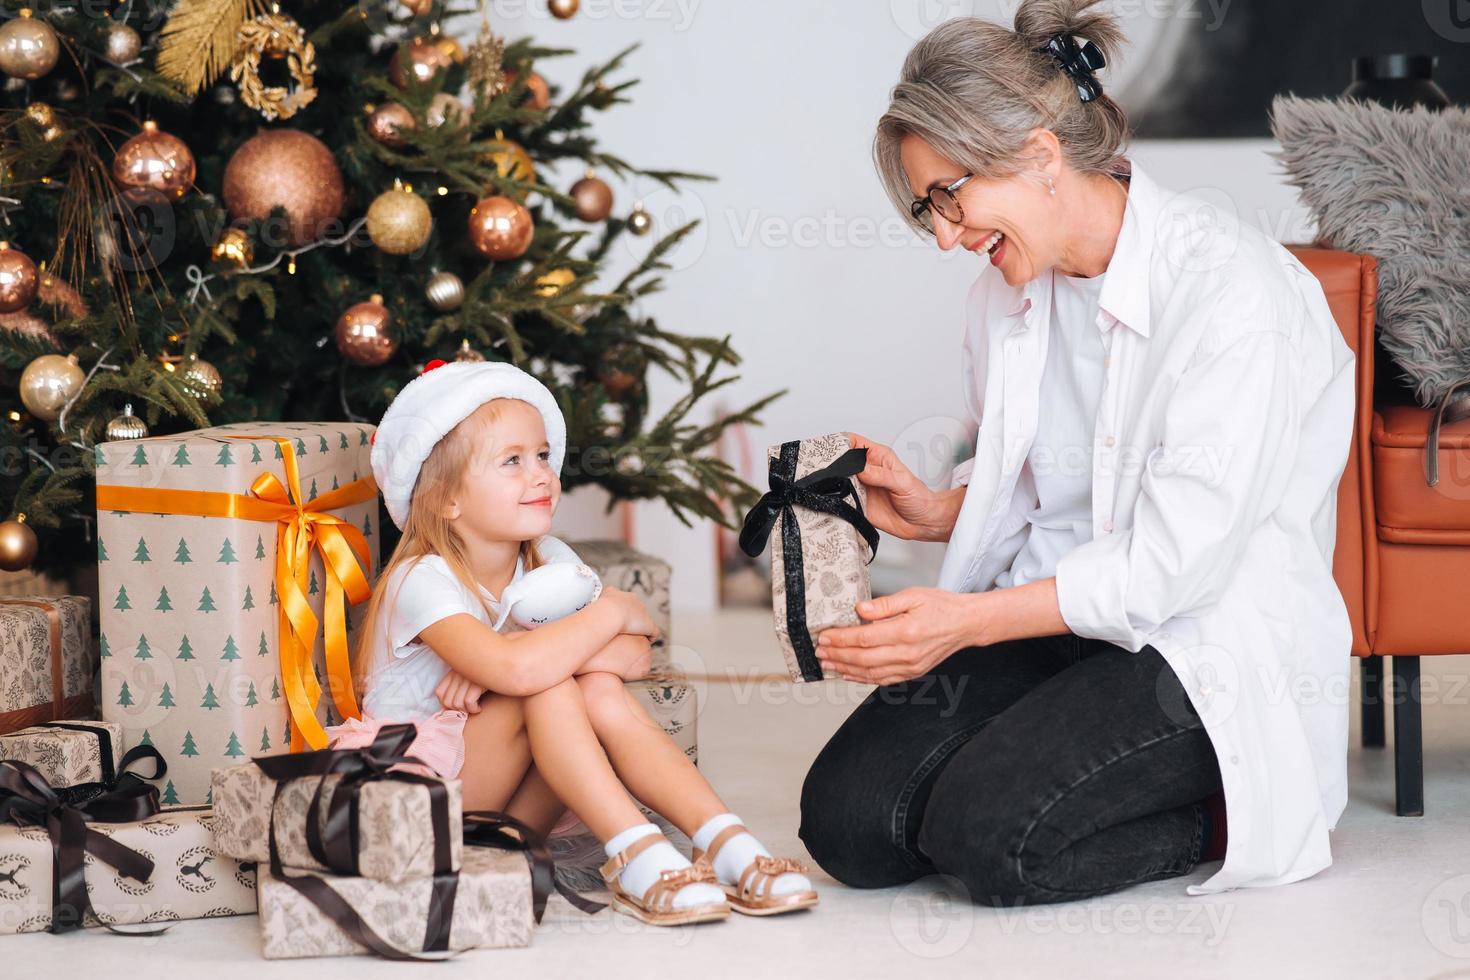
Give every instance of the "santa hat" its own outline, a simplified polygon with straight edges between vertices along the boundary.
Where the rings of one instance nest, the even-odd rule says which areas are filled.
[[[559,476],[565,455],[567,427],[554,396],[539,380],[512,364],[497,362],[447,362],[431,360],[422,374],[405,385],[387,409],[372,438],[371,467],[391,518],[401,530],[407,522],[411,498],[421,467],[434,447],[447,433],[484,403],[497,398],[512,398],[528,402],[541,413],[550,450],[550,466]]]

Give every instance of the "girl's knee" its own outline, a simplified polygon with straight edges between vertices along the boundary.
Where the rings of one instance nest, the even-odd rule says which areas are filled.
[[[627,721],[631,717],[627,703],[627,697],[622,679],[616,675],[601,670],[577,676],[574,679],[580,689],[587,708],[587,714],[595,730]]]

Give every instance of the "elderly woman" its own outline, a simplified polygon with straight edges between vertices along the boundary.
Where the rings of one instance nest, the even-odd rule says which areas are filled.
[[[900,538],[948,542],[938,588],[913,588],[858,606],[864,624],[824,631],[817,652],[829,671],[878,686],[819,753],[804,783],[800,834],[814,859],[837,880],[858,887],[891,886],[937,872],[957,878],[984,904],[1066,902],[1192,871],[1200,862],[1224,861],[1192,894],[1296,882],[1330,865],[1329,833],[1345,807],[1350,619],[1331,575],[1336,489],[1350,447],[1354,363],[1317,282],[1284,248],[1193,198],[1167,193],[1125,156],[1126,120],[1095,74],[1122,41],[1115,21],[1092,10],[1095,0],[1021,0],[1012,30],[976,18],[947,21],[913,47],[877,132],[874,157],[889,195],[941,249],[964,248],[988,263],[968,295],[963,397],[979,431],[973,460],[958,467],[949,490],[930,491],[886,447],[852,436],[870,451],[863,481],[873,523]]]

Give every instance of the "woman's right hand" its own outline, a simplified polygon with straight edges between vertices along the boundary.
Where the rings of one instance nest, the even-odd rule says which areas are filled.
[[[651,641],[659,638],[660,631],[653,621],[642,601],[637,596],[625,591],[606,587],[597,601],[614,607],[618,611],[620,626],[618,632],[635,634],[648,637]]]
[[[897,537],[909,540],[947,540],[953,527],[953,516],[947,513],[946,498],[920,481],[890,447],[872,441],[858,434],[848,432],[847,436],[853,448],[868,449],[866,467],[857,477],[866,489],[865,514],[876,527]]]

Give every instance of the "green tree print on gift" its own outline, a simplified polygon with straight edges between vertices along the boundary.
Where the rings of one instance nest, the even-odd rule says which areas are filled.
[[[199,755],[198,750],[193,739],[191,731],[186,731],[180,754],[185,757],[194,757]]]
[[[236,645],[232,635],[228,635],[221,661],[235,661],[241,659]]]
[[[225,752],[225,756],[231,758],[239,758],[245,754],[237,735],[232,731],[229,737]]]
[[[181,444],[178,449],[171,463],[176,466],[181,466],[192,465],[188,456],[186,446]]]
[[[252,680],[249,685],[245,702],[245,707],[252,707],[258,705],[258,699],[256,689]]]
[[[135,659],[142,660],[152,659],[151,648],[147,640],[145,635],[140,634],[139,640],[136,648]]]
[[[160,802],[166,805],[179,805],[179,798],[172,780],[169,780],[161,797]]]
[[[159,702],[159,706],[167,708],[173,708],[176,703],[171,693],[170,686],[166,681],[160,694]]]
[[[255,606],[250,586],[247,585],[242,609],[247,610],[253,609]]]
[[[213,600],[208,587],[205,585],[200,601],[198,608],[197,606],[198,611],[211,612],[216,611],[216,607]]]
[[[125,679],[120,686],[118,699],[116,703],[120,706],[127,707],[131,707],[134,703],[127,681]]]
[[[140,537],[133,557],[133,561],[141,563],[147,563],[151,560],[145,540]]]
[[[174,559],[176,563],[191,563],[192,560],[185,539],[180,538]]]
[[[222,466],[229,466],[234,464],[230,444],[224,444],[221,448],[215,464]]]
[[[166,612],[174,610],[166,588],[166,586],[161,587],[157,603],[155,607],[156,610]]]
[[[195,659],[192,650],[192,646],[187,635],[183,635],[179,647],[179,651],[176,659],[186,661]]]
[[[125,585],[120,585],[113,609],[122,611],[126,611],[132,608],[127,595]]]
[[[212,686],[212,684],[207,684],[205,694],[200,706],[205,709],[211,710],[218,709],[220,706]]]
[[[237,558],[231,543],[227,537],[223,542],[217,563],[228,564],[232,564],[237,562]]]

